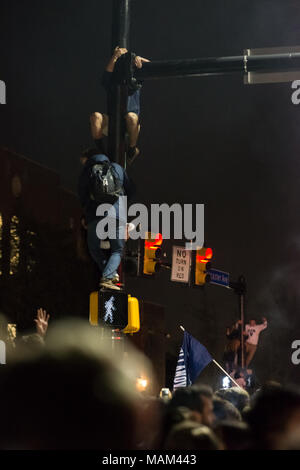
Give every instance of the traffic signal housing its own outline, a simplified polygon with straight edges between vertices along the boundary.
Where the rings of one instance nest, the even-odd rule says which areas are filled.
[[[208,272],[210,268],[211,270],[211,260],[213,256],[213,250],[210,248],[203,247],[196,250],[196,255],[195,278],[195,284],[198,285],[205,285],[205,284],[210,282],[210,275]]]
[[[160,260],[162,253],[161,247],[163,240],[161,233],[154,234],[147,231],[144,246],[144,252],[143,273],[146,275],[152,275],[156,273],[160,268]]]
[[[125,334],[132,334],[137,333],[140,329],[140,322],[139,303],[138,299],[124,292],[121,292],[110,290],[104,291],[95,291],[90,294],[90,302],[89,321],[92,326],[105,325],[114,329],[118,328]]]

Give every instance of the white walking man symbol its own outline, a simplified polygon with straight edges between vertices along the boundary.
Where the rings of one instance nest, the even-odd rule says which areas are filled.
[[[114,320],[113,317],[113,313],[116,309],[116,307],[114,305],[115,298],[112,296],[109,300],[105,302],[105,310],[106,312],[104,318],[104,322],[108,322],[108,321],[112,324]]]

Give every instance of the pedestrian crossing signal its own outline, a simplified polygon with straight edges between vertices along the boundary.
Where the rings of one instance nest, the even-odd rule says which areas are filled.
[[[202,247],[201,249],[197,249],[196,252],[196,256],[195,279],[195,284],[198,285],[205,285],[205,284],[210,282],[211,278],[209,273],[207,272],[210,268],[211,270],[211,260],[213,256],[213,250],[210,248]]]
[[[124,292],[109,290],[105,291],[95,291],[90,294],[90,313],[89,318],[90,324],[94,326],[105,325],[114,329],[120,329],[123,333],[128,334],[138,333],[140,326],[139,303],[137,298],[132,297]]]

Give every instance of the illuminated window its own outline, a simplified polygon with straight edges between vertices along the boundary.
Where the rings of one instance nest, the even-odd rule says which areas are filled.
[[[13,216],[11,220],[10,231],[10,275],[14,275],[17,273],[20,260],[20,247],[19,224],[19,220],[17,216]]]
[[[1,212],[0,215],[0,275],[2,275],[2,266],[3,254],[2,250],[3,228],[3,220]]]

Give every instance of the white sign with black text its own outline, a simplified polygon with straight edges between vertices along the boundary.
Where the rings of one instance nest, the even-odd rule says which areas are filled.
[[[171,281],[181,282],[188,283],[190,278],[191,259],[191,255],[192,251],[188,250],[181,246],[173,246],[172,266]]]

